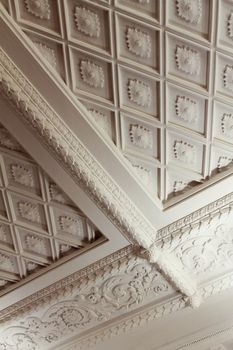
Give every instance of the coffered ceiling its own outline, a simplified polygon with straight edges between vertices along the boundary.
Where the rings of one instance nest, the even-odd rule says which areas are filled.
[[[232,172],[233,148],[233,1],[225,0],[1,0],[0,9],[1,40],[0,57],[0,321],[0,350],[100,349],[169,350],[231,350],[233,336],[232,299],[233,277],[233,181]]]
[[[132,166],[132,173],[142,181],[145,189],[162,202],[180,194],[207,179],[214,174],[223,171],[232,162],[233,142],[233,107],[232,103],[233,47],[233,3],[227,0],[215,1],[202,0],[146,1],[127,0],[105,1],[36,1],[24,0],[10,1],[4,0],[5,6],[15,20],[33,42],[42,55],[89,111],[89,117],[102,132],[115,143]]]
[[[19,281],[23,282],[27,281],[26,277],[32,276],[36,273],[45,272],[43,268],[54,263],[58,264],[99,244],[105,240],[103,236],[96,228],[53,181],[52,181],[2,125],[0,127],[0,225],[0,292],[9,291],[9,286]]]

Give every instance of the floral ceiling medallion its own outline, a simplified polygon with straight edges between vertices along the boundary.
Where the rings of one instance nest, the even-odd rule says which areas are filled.
[[[175,141],[174,144],[173,148],[174,152],[174,155],[176,159],[184,163],[186,163],[190,164],[195,163],[196,159],[196,154],[194,146],[188,143],[181,140],[182,141]]]
[[[188,98],[184,96],[177,96],[175,103],[176,116],[186,122],[192,123],[192,124],[196,123],[197,119],[197,103],[189,98]]]
[[[104,86],[104,72],[102,67],[88,60],[82,60],[80,64],[80,71],[82,80],[87,84],[92,87],[97,88],[103,88]]]
[[[33,175],[31,169],[26,168],[23,166],[19,164],[11,164],[11,173],[12,177],[14,180],[16,182],[27,187],[34,187],[35,184],[34,183]]]
[[[180,180],[176,180],[175,182],[174,180],[173,188],[173,192],[176,192],[174,193],[181,191],[182,191],[187,187],[188,183],[186,181]]]
[[[223,75],[223,79],[224,87],[229,90],[233,91],[233,65],[226,65],[224,69]]]
[[[225,113],[226,114],[223,114],[221,121],[221,132],[227,137],[233,139],[233,114],[229,114]]]
[[[176,5],[177,15],[181,18],[187,22],[194,24],[198,24],[199,23],[202,16],[202,1],[200,0],[176,0]]]
[[[177,69],[187,74],[192,75],[199,75],[200,73],[200,54],[196,51],[186,46],[181,46],[177,45],[175,52],[175,57]]]
[[[126,41],[128,49],[131,52],[137,56],[139,56],[143,58],[150,58],[151,56],[151,39],[149,35],[139,29],[133,28],[128,28],[126,34]]]
[[[152,149],[153,143],[152,133],[151,130],[148,129],[143,126],[139,125],[130,125],[129,132],[130,137],[130,141],[136,146],[143,149]]]
[[[74,15],[75,19],[75,23],[78,30],[79,31],[84,34],[91,37],[96,37],[97,39],[100,35],[100,20],[98,15],[94,12],[84,7],[79,7],[78,5],[75,9],[75,13]]]
[[[231,12],[228,18],[227,29],[227,33],[230,38],[233,39],[233,12]]]
[[[133,79],[129,79],[128,86],[128,94],[129,100],[138,105],[142,107],[149,107],[151,103],[151,90],[149,86],[141,81],[136,79],[132,80]]]
[[[50,8],[49,1],[47,0],[23,0],[25,1],[25,5],[28,12],[41,19],[44,19],[49,20],[50,18]]]

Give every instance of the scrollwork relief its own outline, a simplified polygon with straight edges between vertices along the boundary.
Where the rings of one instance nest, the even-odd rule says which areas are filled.
[[[156,269],[143,259],[135,257],[128,257],[120,264],[116,262],[112,265],[110,269],[103,268],[96,274],[92,274],[80,283],[78,292],[68,299],[54,304],[46,310],[43,316],[39,318],[34,316],[28,317],[18,325],[15,325],[4,330],[1,335],[1,344],[7,347],[12,346],[12,349],[21,349],[20,345],[26,342],[23,346],[31,346],[28,348],[38,350],[43,346],[47,346],[67,336],[76,335],[82,331],[108,320],[114,316],[121,315],[140,306],[149,301],[161,298],[175,292],[172,288]],[[16,337],[21,334],[20,338]]]

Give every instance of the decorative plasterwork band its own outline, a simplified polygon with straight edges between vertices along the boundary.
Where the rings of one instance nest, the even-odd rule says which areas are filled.
[[[127,195],[116,183],[93,156],[61,119],[52,109],[39,93],[26,78],[1,48],[0,55],[0,60],[1,66],[0,71],[1,93],[11,101],[21,114],[27,124],[35,130],[36,134],[47,148],[58,159],[75,181],[78,186],[82,187],[94,202],[117,227],[132,241],[149,251],[149,258],[152,263],[156,263],[158,266],[180,291],[188,297],[191,305],[196,306],[200,301],[197,295],[197,289],[195,283],[192,279],[180,272],[179,265],[172,259],[170,263],[170,255],[162,255],[154,243],[156,236],[156,232],[153,227],[143,214],[134,204]]]

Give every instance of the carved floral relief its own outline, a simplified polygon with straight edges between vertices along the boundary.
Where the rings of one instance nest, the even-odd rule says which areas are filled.
[[[75,23],[78,31],[90,37],[94,37],[98,38],[100,35],[100,19],[98,15],[98,14],[84,7],[77,6],[75,9],[74,18],[75,16]]]
[[[177,45],[176,48],[175,53],[175,57],[176,65],[177,69],[183,72],[184,73],[191,75],[199,75],[200,73],[200,53],[186,46],[181,46]]]
[[[197,105],[196,101],[192,100],[191,99],[184,96],[177,96],[176,99],[175,104],[176,116],[182,120],[189,123],[193,124],[197,122]]]
[[[149,107],[151,104],[151,89],[148,85],[141,81],[137,79],[129,79],[128,84],[128,94],[129,100],[141,107]]]
[[[50,18],[50,8],[49,1],[47,0],[24,0],[27,11],[36,17],[43,19],[49,20]]]
[[[223,76],[223,83],[225,88],[231,91],[233,91],[233,65],[226,65],[224,69]]]
[[[131,124],[129,130],[130,139],[132,143],[133,144],[138,147],[144,149],[152,149],[153,143],[152,131],[143,126],[135,124]]]
[[[198,24],[200,22],[202,15],[202,0],[176,0],[176,5],[177,15],[181,18],[187,22],[194,24]]]
[[[80,65],[80,72],[82,80],[87,84],[92,87],[99,88],[103,88],[104,86],[104,72],[102,67],[88,60],[81,60]]]
[[[175,141],[174,144],[173,149],[175,158],[180,161],[188,164],[192,164],[195,163],[196,159],[196,150],[194,146],[186,142],[181,140],[182,141]]]
[[[135,28],[131,28],[129,27],[126,32],[126,42],[128,50],[137,56],[139,56],[145,58],[150,58],[151,56],[151,39],[149,34],[139,29]]]

